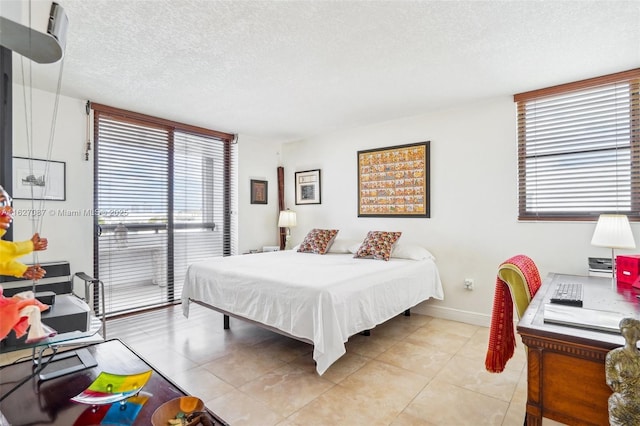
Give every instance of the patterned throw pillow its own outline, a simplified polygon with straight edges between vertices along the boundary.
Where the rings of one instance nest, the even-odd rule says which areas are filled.
[[[389,260],[394,243],[400,238],[401,232],[369,231],[365,239],[354,256],[356,258],[370,258],[388,261]]]
[[[306,236],[298,249],[298,252],[308,253],[323,254],[327,252],[338,232],[338,230],[332,229],[312,229]]]

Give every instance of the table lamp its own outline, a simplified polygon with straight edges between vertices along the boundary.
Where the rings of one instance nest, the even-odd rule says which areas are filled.
[[[278,223],[278,227],[282,228],[286,228],[285,250],[290,249],[290,228],[295,227],[297,223],[296,220],[296,213],[288,209],[283,211],[280,211]]]
[[[596,225],[591,242],[592,245],[611,248],[612,256],[611,255],[612,265],[612,285],[615,289],[616,277],[616,265],[614,249],[632,249],[636,247],[634,238],[627,215],[613,214],[601,214]]]

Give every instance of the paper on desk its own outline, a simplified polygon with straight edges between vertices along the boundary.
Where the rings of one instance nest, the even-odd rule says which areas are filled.
[[[620,334],[619,324],[621,319],[634,315],[616,312],[597,310],[558,304],[548,303],[544,305],[544,322],[564,325],[574,327],[590,329]]]

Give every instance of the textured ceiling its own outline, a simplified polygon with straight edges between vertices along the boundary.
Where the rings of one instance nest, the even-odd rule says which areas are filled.
[[[62,94],[218,130],[286,141],[421,113],[497,96],[503,96],[585,78],[640,67],[640,1],[333,1],[59,0],[69,18],[62,84]],[[59,64],[35,66],[34,86],[54,90]]]

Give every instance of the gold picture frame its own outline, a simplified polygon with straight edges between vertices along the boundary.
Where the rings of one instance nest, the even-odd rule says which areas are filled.
[[[358,151],[358,217],[407,217],[430,218],[430,141],[374,149]]]

